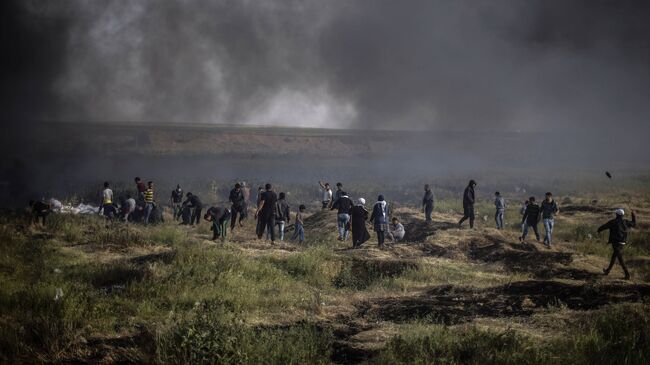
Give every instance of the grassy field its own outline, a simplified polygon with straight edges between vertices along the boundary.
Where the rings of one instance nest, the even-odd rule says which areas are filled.
[[[283,242],[273,246],[254,237],[252,220],[230,234],[228,242],[212,242],[207,222],[195,228],[180,226],[167,217],[166,223],[149,227],[111,222],[95,216],[52,215],[44,227],[29,224],[21,214],[7,212],[0,220],[0,363],[115,363],[208,364],[212,363],[271,364],[354,363],[528,364],[603,363],[647,364],[650,360],[650,283],[650,226],[644,221],[650,214],[650,194],[629,191],[594,202],[591,196],[571,195],[561,206],[556,225],[554,249],[547,249],[530,238],[527,243],[519,244],[519,198],[513,198],[506,214],[507,230],[494,230],[491,203],[484,198],[477,206],[478,218],[476,230],[453,228],[459,217],[459,201],[444,193],[437,203],[433,226],[424,224],[422,212],[407,199],[394,205],[394,212],[420,239],[378,250],[374,238],[359,250],[349,250],[350,243],[336,241],[335,213],[311,209],[307,224],[307,244]],[[607,278],[600,271],[607,263],[611,252],[604,235],[598,236],[594,229],[611,217],[612,206],[635,207],[641,224],[633,233],[625,252],[634,280],[624,282],[618,265]]]

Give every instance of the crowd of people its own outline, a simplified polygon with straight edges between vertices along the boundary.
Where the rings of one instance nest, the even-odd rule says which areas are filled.
[[[319,181],[322,209],[336,211],[338,240],[347,242],[351,232],[352,248],[358,248],[371,238],[367,227],[369,222],[376,235],[379,249],[385,249],[387,239],[395,243],[405,238],[406,229],[397,216],[392,216],[391,207],[381,193],[369,211],[366,207],[366,200],[361,197],[354,200],[344,191],[342,183],[338,182],[334,193],[328,182]],[[293,218],[295,223],[291,225],[291,209],[284,192],[276,193],[269,182],[264,187],[259,187],[254,210],[257,237],[261,240],[265,236],[274,245],[277,239],[284,241],[286,232],[293,227],[294,233],[290,239],[305,243],[305,230],[304,223],[306,207],[301,203]],[[163,221],[162,207],[157,203],[154,182],[150,181],[146,184],[137,176],[135,182],[136,197],[126,194],[117,205],[109,182],[104,183],[98,213],[110,219],[147,225]],[[250,187],[244,182],[235,184],[229,194],[229,207],[212,206],[206,210],[203,219],[212,224],[213,240],[226,240],[228,227],[232,231],[238,226],[243,228],[243,222],[247,219],[249,210],[248,205],[251,200]],[[520,242],[524,242],[531,228],[538,243],[542,239],[537,225],[543,222],[544,232],[543,244],[551,249],[556,214],[560,211],[551,192],[547,192],[540,205],[532,195],[521,206],[521,229]],[[624,270],[626,280],[630,276],[622,256],[622,250],[627,239],[628,230],[636,225],[636,215],[631,213],[632,220],[624,219],[624,209],[616,209],[614,218],[599,228],[598,232],[609,230],[609,243],[614,247],[609,267],[602,271],[608,275],[617,259]],[[191,192],[184,193],[178,184],[171,194],[169,200],[174,220],[183,225],[193,226],[200,223],[203,205],[199,197]],[[463,193],[462,203],[463,215],[457,225],[461,229],[464,222],[469,221],[470,230],[475,226],[476,180],[470,180]],[[495,219],[496,229],[505,229],[506,200],[498,190],[494,195]],[[431,223],[434,207],[434,194],[429,184],[424,186],[422,209],[427,223]],[[52,210],[51,205],[40,201],[30,201],[33,219],[44,222]]]

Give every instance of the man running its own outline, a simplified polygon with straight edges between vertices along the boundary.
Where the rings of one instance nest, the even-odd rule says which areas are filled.
[[[608,275],[614,265],[616,260],[618,260],[625,274],[624,279],[629,280],[631,276],[625,264],[622,253],[624,247],[627,241],[629,228],[636,226],[636,219],[635,212],[631,210],[631,216],[632,220],[623,219],[625,213],[623,209],[617,209],[615,212],[616,217],[598,228],[598,233],[609,229],[609,236],[608,243],[612,244],[613,251],[609,266],[603,270],[604,275]]]

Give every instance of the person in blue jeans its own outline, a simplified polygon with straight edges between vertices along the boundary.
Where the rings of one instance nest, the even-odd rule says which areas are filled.
[[[337,218],[338,234],[338,240],[345,241],[348,237],[350,217],[351,212],[354,205],[352,201],[348,196],[346,192],[341,192],[341,196],[334,203],[331,208],[331,210],[338,210]]]
[[[552,237],[552,233],[554,226],[554,220],[555,216],[559,211],[557,204],[554,200],[551,192],[547,192],[545,195],[545,200],[542,202],[541,207],[542,218],[545,230],[545,234],[544,243],[547,247],[551,247]]]
[[[501,196],[500,192],[496,191],[498,192],[495,192],[495,200],[494,202],[496,210],[495,215],[496,228],[502,230],[504,227],[504,215],[506,207],[505,199]]]
[[[299,237],[299,244],[303,244],[305,240],[304,225],[304,214],[306,207],[301,204],[297,213],[295,217],[295,229],[294,233],[292,237],[292,241]]]

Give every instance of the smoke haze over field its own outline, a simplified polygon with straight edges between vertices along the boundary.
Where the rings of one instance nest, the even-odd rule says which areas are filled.
[[[301,126],[305,127],[464,130],[579,131],[590,128],[610,133],[630,128],[643,134],[648,132],[650,77],[650,7],[647,2],[579,1],[319,1],[191,1],[118,0],[98,1],[63,0],[59,1],[6,1],[2,3],[3,80],[2,87],[3,121],[38,120],[181,122]]]

